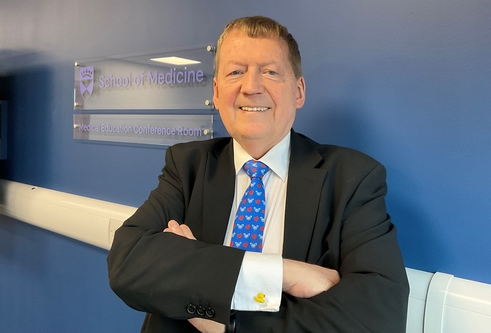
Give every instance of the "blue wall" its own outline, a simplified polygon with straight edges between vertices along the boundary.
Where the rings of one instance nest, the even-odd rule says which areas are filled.
[[[389,190],[387,201],[389,211],[397,228],[406,266],[427,271],[441,271],[465,278],[491,283],[491,60],[491,2],[487,0],[417,0],[401,2],[387,0],[365,1],[327,1],[259,0],[243,2],[211,0],[118,1],[32,0],[10,1],[0,0],[0,98],[9,100],[9,160],[0,164],[3,178],[66,192],[134,206],[140,205],[154,186],[163,164],[165,149],[105,144],[82,143],[72,139],[73,93],[73,61],[94,57],[152,51],[215,41],[226,23],[237,16],[261,14],[277,19],[289,28],[300,44],[307,84],[307,103],[298,113],[295,128],[319,141],[349,146],[373,155],[387,167]],[[128,308],[111,293],[107,283],[104,251],[1,216],[0,221],[0,332],[136,332],[141,324],[142,315]]]

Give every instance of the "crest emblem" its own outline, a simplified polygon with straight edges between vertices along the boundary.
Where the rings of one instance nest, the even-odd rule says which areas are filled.
[[[93,92],[94,86],[94,68],[95,67],[92,66],[88,67],[82,67],[80,68],[79,77],[79,85],[80,93],[84,100],[88,100],[91,96]]]

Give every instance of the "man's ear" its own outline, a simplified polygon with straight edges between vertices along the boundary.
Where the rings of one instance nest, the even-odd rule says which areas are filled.
[[[216,77],[214,77],[213,82],[213,101],[215,109],[219,110],[218,109],[217,107],[219,100],[218,90],[218,86],[217,82]]]
[[[305,103],[306,91],[306,87],[305,80],[303,76],[301,76],[297,81],[297,90],[296,103],[296,107],[297,109],[301,108],[304,104]]]

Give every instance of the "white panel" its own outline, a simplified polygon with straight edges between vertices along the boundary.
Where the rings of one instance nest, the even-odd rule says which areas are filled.
[[[424,333],[443,333],[442,326],[443,320],[444,304],[448,286],[453,276],[448,274],[438,272],[433,275],[431,280],[427,295],[426,304],[424,324]]]
[[[409,297],[407,318],[406,333],[422,333],[424,326],[424,319],[426,303],[426,298],[429,285],[433,275],[432,273],[417,270],[409,268],[406,268],[406,270],[410,286],[410,293]]]
[[[406,268],[406,270],[410,286],[410,297],[415,299],[420,300],[426,301],[428,289],[433,276],[433,273],[417,270],[409,268]]]
[[[406,329],[406,333],[423,333],[424,323],[424,315],[426,302],[421,300],[410,297],[409,299],[408,306],[407,320]]]
[[[447,293],[445,304],[446,307],[452,307],[475,312],[488,316],[491,316],[491,285],[474,281],[458,278],[453,278],[450,283]]]
[[[112,240],[111,233],[126,219],[134,213],[136,208],[75,195],[5,180],[0,180],[0,191],[3,195],[0,199],[0,213],[27,223],[88,243],[109,250]]]
[[[463,279],[457,278],[453,278],[450,282],[448,288],[444,306],[443,332],[448,333],[459,333],[463,332],[482,333],[487,333],[491,332],[491,285]]]
[[[443,325],[443,331],[441,332],[448,333],[491,333],[491,317],[474,312],[445,306],[445,317]]]

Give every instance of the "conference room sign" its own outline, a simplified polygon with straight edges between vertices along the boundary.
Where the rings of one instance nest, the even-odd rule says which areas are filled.
[[[214,47],[209,44],[205,44],[192,47],[141,54],[107,57],[75,62],[74,83],[74,99],[73,136],[76,140],[104,141],[158,145],[170,145],[181,142],[204,140],[213,138],[213,123],[220,120],[212,104],[213,89]]]

